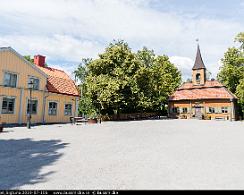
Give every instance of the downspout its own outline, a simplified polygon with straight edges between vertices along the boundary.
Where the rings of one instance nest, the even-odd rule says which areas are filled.
[[[47,78],[46,81],[46,89],[44,89],[43,94],[43,107],[42,120],[43,126],[46,122],[45,119],[46,105],[46,99],[49,95],[49,93],[47,89]],[[47,95],[44,94],[47,92]]]
[[[45,95],[46,92],[44,90],[43,97],[43,109],[42,120],[43,126],[46,122],[45,119],[46,105],[46,98],[50,95]]]
[[[234,99],[230,99],[231,105],[230,109],[231,107],[230,116],[230,121],[236,120],[235,119],[235,112]]]
[[[22,87],[20,90],[20,102],[19,109],[18,120],[18,124],[21,125],[22,123],[22,118],[23,106],[23,102],[24,90]]]
[[[75,102],[75,106],[74,113],[74,117],[76,117],[76,106],[77,108],[76,104],[77,104],[76,100],[77,102],[76,98],[76,96],[74,100]]]
[[[78,116],[78,112],[79,104],[79,98],[77,96],[75,100],[76,101],[76,105],[75,109],[76,107],[75,112],[75,116]]]

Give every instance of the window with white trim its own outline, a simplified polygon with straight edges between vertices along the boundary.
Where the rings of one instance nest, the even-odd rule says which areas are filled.
[[[209,107],[209,113],[215,113],[215,108],[213,107]]]
[[[27,110],[27,114],[30,114],[31,111],[31,114],[37,114],[37,112],[38,100],[30,100],[32,101],[28,100]]]
[[[4,97],[2,101],[2,112],[0,113],[5,114],[14,114],[15,100],[15,98],[12,98]]]
[[[72,115],[72,104],[65,104],[65,108],[64,113],[65,115],[70,116]]]
[[[182,114],[183,112],[184,114],[188,113],[188,108],[183,108],[182,110]]]
[[[17,74],[6,72],[4,74],[4,86],[9,87],[11,87],[16,88],[17,84]]]
[[[34,77],[29,77],[28,82],[29,83],[33,82],[31,83],[33,83],[33,88],[31,89],[38,90],[39,90],[39,84],[40,82],[38,78]],[[30,87],[29,84],[28,87]]]
[[[57,115],[57,102],[49,102],[49,107],[48,111],[49,115]]]
[[[228,107],[221,107],[221,112],[224,113],[228,113]]]

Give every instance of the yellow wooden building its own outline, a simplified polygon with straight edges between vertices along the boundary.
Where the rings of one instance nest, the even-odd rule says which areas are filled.
[[[223,85],[219,82],[213,79],[209,81],[206,76],[206,68],[203,62],[199,46],[198,45],[196,58],[194,66],[192,69],[192,82],[186,82],[171,95],[169,99],[169,116],[173,118],[182,118],[188,119],[192,118],[203,119],[209,119],[213,120],[218,119],[233,120],[237,120],[237,97],[233,94]]]
[[[34,56],[34,63],[31,63],[13,49],[10,47],[2,47],[0,50],[0,122],[6,123],[8,125],[22,125],[27,123],[27,117],[31,112],[31,122],[36,124],[57,123],[66,123],[70,121],[70,117],[78,114],[79,93],[74,82],[64,71],[45,66],[45,57],[40,55]],[[31,101],[30,98],[30,83],[32,83],[32,90]]]

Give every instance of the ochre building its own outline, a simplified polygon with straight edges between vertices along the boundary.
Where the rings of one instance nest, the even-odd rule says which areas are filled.
[[[215,80],[206,80],[206,68],[203,62],[201,55],[200,49],[198,44],[196,60],[194,66],[192,70],[192,82],[187,82],[182,85],[169,99],[169,116],[173,118],[177,118],[188,119],[192,118],[213,120],[217,119],[230,120],[237,120],[236,104],[237,100],[236,96],[229,91],[226,87],[219,82]]]
[[[8,124],[21,125],[27,123],[27,116],[31,115],[31,123],[39,124],[54,123],[65,123],[69,122],[71,116],[76,116],[78,112],[79,93],[74,82],[64,71],[49,67],[46,67],[45,62],[45,56],[38,55],[34,57],[34,63],[31,63],[13,49],[10,47],[0,48],[0,122]],[[31,87],[29,83],[33,83]]]

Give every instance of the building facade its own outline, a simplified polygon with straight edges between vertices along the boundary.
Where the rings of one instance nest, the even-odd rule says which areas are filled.
[[[169,116],[173,118],[177,118],[188,119],[193,118],[215,120],[213,119],[236,120],[237,118],[236,109],[237,99],[235,95],[231,93],[228,89],[216,80],[207,80],[206,73],[206,68],[203,62],[200,50],[199,45],[198,45],[196,58],[194,66],[192,69],[192,82],[187,82],[182,85],[174,94],[170,96],[169,101]]]
[[[20,125],[26,124],[28,115],[31,114],[31,122],[36,124],[57,123],[66,123],[70,121],[70,116],[76,116],[78,112],[79,93],[74,82],[64,71],[48,67],[45,66],[45,57],[40,55],[34,56],[34,63],[31,63],[13,49],[10,47],[0,48],[0,121],[7,124]],[[30,83],[32,83],[32,90],[30,90]]]

